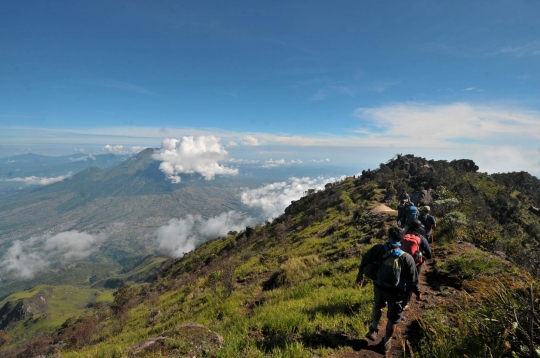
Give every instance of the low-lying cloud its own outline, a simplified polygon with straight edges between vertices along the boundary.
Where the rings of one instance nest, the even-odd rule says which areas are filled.
[[[69,157],[70,161],[75,162],[90,161],[94,161],[97,159],[91,154],[87,154],[89,155],[77,158],[70,158]]]
[[[154,235],[157,241],[158,250],[172,257],[179,257],[192,250],[199,244],[209,239],[225,235],[230,231],[239,231],[250,225],[277,217],[283,213],[286,207],[290,205],[292,201],[300,199],[308,189],[322,190],[327,182],[334,182],[337,178],[325,178],[321,177],[313,178],[293,178],[285,182],[277,182],[255,189],[245,190],[241,195],[241,202],[255,212],[253,216],[233,210],[208,219],[203,218],[199,215],[188,215],[181,219],[171,219],[168,224],[157,229]]]
[[[125,155],[126,154],[134,154],[139,152],[146,148],[145,147],[137,146],[133,146],[130,148],[126,148],[125,149],[123,145],[118,145],[112,146],[108,144],[101,149],[101,151],[108,153]]]
[[[283,159],[276,160],[270,159],[260,166],[263,168],[271,168],[279,166],[288,165],[298,164],[302,164],[302,160],[299,159],[297,160],[286,161]]]
[[[50,178],[33,176],[22,178],[17,178],[5,179],[6,182],[19,182],[23,183],[27,185],[39,185],[43,186],[52,184],[58,182],[62,181],[72,176],[72,172],[69,172],[68,174],[64,176],[52,177]]]
[[[179,174],[191,174],[196,173],[200,174],[207,180],[212,180],[217,175],[234,175],[238,174],[238,169],[225,166],[218,162],[227,161],[228,153],[219,141],[219,138],[214,136],[201,136],[197,137],[187,136],[179,140],[172,138],[167,138],[162,141],[161,149],[151,157],[156,160],[161,161],[159,168],[173,183],[179,183],[181,180]]]
[[[325,184],[329,182],[333,182],[337,180],[336,178],[326,178],[322,177],[312,178],[307,177],[301,178],[292,177],[285,182],[277,182],[255,189],[251,189],[244,191],[241,195],[241,200],[243,204],[249,207],[260,211],[260,217],[264,220],[274,218],[283,213],[286,207],[290,205],[292,201],[300,199],[308,189],[312,189],[319,190],[323,189]]]
[[[242,144],[245,146],[259,146],[260,144],[257,138],[254,137],[250,135],[249,135],[242,137]]]
[[[173,257],[180,257],[184,254],[192,250],[200,243],[212,238],[225,235],[232,230],[238,231],[256,222],[255,219],[239,212],[235,211],[230,211],[208,219],[203,218],[199,215],[188,215],[182,219],[171,219],[168,224],[157,229],[155,233],[159,250]]]
[[[66,231],[53,236],[33,237],[25,241],[16,240],[3,256],[0,268],[3,274],[12,274],[16,277],[26,279],[32,278],[37,273],[47,268],[56,263],[67,263],[82,259],[90,255],[95,249],[100,241],[106,240],[104,235],[96,235],[75,231]]]

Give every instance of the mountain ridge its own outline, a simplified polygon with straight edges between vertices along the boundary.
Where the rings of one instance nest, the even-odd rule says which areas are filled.
[[[282,215],[266,223],[206,242],[181,258],[166,261],[151,283],[126,286],[116,291],[111,306],[69,322],[40,341],[12,351],[14,357],[34,346],[36,352],[59,352],[65,357],[166,356],[202,355],[220,357],[252,356],[309,357],[319,356],[332,357],[380,357],[377,348],[363,340],[369,321],[373,291],[369,287],[358,289],[353,286],[361,255],[373,245],[384,242],[388,228],[395,224],[395,216],[372,211],[380,205],[397,206],[396,194],[404,188],[412,193],[426,191],[433,197],[429,203],[438,220],[435,236],[435,259],[430,263],[426,278],[427,302],[416,303],[403,326],[409,330],[393,343],[391,357],[401,357],[405,354],[441,357],[528,356],[528,286],[535,298],[540,294],[540,287],[534,278],[539,258],[529,254],[537,239],[534,228],[539,219],[526,209],[536,199],[525,194],[540,185],[525,174],[511,174],[494,177],[477,171],[471,161],[430,161],[409,155],[394,158],[376,170],[328,184],[321,191],[307,190],[302,198],[291,203]],[[172,331],[188,322],[196,322],[221,335],[224,342],[211,346],[205,339],[186,341]],[[531,187],[519,193],[522,177]],[[533,346],[540,345],[540,338],[533,335]],[[141,347],[146,344],[145,348],[133,353],[132,347]],[[87,339],[83,341],[74,337],[84,334]],[[539,325],[540,319],[534,315],[534,324]],[[57,346],[61,341],[69,343],[62,347]]]

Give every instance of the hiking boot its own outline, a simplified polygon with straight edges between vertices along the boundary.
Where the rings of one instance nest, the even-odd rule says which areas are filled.
[[[386,356],[390,353],[391,347],[391,343],[392,339],[390,338],[385,344],[385,339],[383,336],[383,338],[380,343],[380,344],[382,348],[382,353]]]
[[[374,330],[370,326],[369,331],[365,336],[367,338],[371,340],[371,341],[375,341],[377,337],[378,333],[378,329]]]

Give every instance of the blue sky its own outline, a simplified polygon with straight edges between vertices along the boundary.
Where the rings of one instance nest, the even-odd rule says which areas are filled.
[[[398,153],[412,153],[435,159],[472,158],[483,171],[527,170],[538,176],[540,172],[540,21],[540,3],[525,1],[427,1],[343,2],[299,1],[250,2],[246,1],[115,1],[20,1],[4,3],[0,15],[0,157],[26,152],[54,155],[74,153],[74,148],[93,154],[105,151],[105,146],[140,147],[159,147],[163,139],[193,135],[218,136],[231,157],[236,159],[326,161],[320,165],[372,166]]]

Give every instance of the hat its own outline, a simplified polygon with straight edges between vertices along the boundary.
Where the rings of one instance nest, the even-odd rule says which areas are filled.
[[[422,209],[423,212],[430,212],[430,207],[428,206],[424,206]]]

